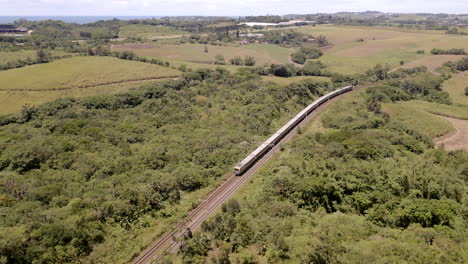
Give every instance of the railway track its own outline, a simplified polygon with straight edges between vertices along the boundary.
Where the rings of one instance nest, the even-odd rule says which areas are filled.
[[[183,238],[189,231],[196,231],[200,226],[206,220],[220,208],[222,204],[232,197],[239,188],[250,179],[253,174],[277,152],[280,150],[280,146],[290,140],[293,136],[297,134],[297,129],[293,129],[276,145],[261,158],[249,169],[241,176],[236,176],[233,174],[210,194],[207,198],[188,214],[188,216],[171,231],[167,233],[136,258],[133,264],[142,264],[157,263],[166,253],[175,253],[181,243],[176,240]],[[331,102],[337,100],[341,95],[331,99],[320,106],[306,117],[303,121],[298,124],[297,127],[302,127],[325,108]]]

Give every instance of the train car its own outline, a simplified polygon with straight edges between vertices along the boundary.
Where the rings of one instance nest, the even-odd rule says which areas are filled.
[[[234,171],[235,175],[241,175],[248,169],[255,164],[258,159],[259,159],[273,147],[279,143],[283,137],[284,137],[301,122],[312,112],[324,103],[337,96],[344,93],[351,91],[354,87],[351,85],[329,93],[321,97],[305,108],[274,134],[243,160],[234,167]]]

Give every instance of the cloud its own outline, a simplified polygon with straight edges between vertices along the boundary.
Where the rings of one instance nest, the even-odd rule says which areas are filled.
[[[7,16],[18,15],[22,16],[31,15],[126,15],[134,16],[136,15],[153,16],[190,15],[218,15],[226,16],[249,15],[278,14],[298,14],[324,12],[355,11],[361,11],[374,10],[386,12],[397,12],[468,13],[468,0],[452,0],[448,1],[432,0],[383,0],[379,1],[371,0],[331,0],[327,1],[319,0],[202,0],[76,0],[72,1],[66,0],[0,0],[0,15]]]

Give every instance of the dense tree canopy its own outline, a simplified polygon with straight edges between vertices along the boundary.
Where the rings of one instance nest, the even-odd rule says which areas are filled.
[[[328,84],[306,81],[302,84],[284,88],[272,83],[262,83],[257,76],[246,71],[235,74],[220,69],[189,72],[181,79],[147,86],[125,94],[95,96],[82,99],[63,99],[37,107],[24,107],[23,112],[0,119],[0,228],[2,261],[21,263],[65,263],[78,262],[91,253],[94,246],[105,241],[114,226],[131,231],[145,224],[145,217],[169,217],[157,213],[163,208],[179,202],[184,193],[203,188],[228,171],[261,141],[305,105],[328,90]]]

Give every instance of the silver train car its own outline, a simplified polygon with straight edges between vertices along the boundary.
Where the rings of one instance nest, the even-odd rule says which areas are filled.
[[[325,95],[321,97],[309,105],[298,114],[279,130],[267,140],[263,143],[243,160],[234,167],[234,171],[235,175],[241,175],[252,166],[266,153],[279,143],[283,137],[284,137],[301,122],[313,111],[317,108],[324,103],[337,96],[350,91],[353,90],[353,84],[340,89],[336,90]]]

